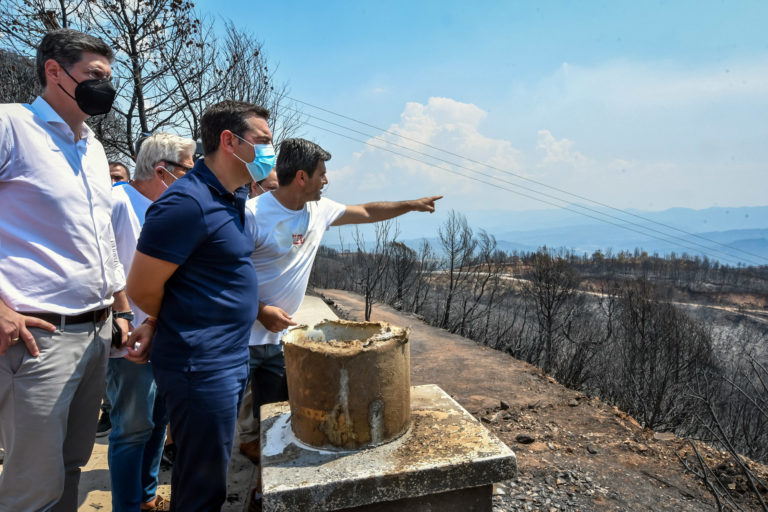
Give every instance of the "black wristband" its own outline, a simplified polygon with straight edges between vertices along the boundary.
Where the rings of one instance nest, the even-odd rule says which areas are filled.
[[[134,313],[130,310],[126,311],[113,312],[114,317],[116,318],[128,320],[129,322],[133,322],[134,318]]]

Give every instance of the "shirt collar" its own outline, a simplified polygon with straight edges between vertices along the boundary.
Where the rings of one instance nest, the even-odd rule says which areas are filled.
[[[39,95],[30,106],[30,108],[40,119],[49,124],[60,125],[67,131],[71,131],[70,127],[56,111]],[[83,122],[80,137],[81,140],[87,140],[93,137],[94,133],[86,123]]]
[[[233,199],[233,194],[224,187],[219,180],[207,166],[204,162],[204,158],[199,158],[195,164],[191,172],[197,173],[202,182],[209,186],[211,189],[219,195],[227,198],[231,200]]]

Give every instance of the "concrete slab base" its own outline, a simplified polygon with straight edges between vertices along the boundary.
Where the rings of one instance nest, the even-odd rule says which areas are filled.
[[[492,512],[492,492],[493,484],[488,485],[412,498],[405,498],[397,501],[375,503],[357,507],[341,509],[341,512],[400,512],[404,511],[413,512]]]
[[[441,389],[433,385],[411,387],[411,427],[399,438],[382,446],[356,451],[339,451],[323,450],[305,445],[296,439],[291,430],[289,406],[287,402],[266,405],[261,408],[261,450],[262,508],[264,512],[311,510],[346,510],[364,512],[374,512],[394,510],[466,510],[491,511],[491,483],[515,478],[517,468],[515,454]]]

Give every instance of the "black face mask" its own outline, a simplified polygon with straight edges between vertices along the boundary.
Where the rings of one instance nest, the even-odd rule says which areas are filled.
[[[69,96],[77,102],[79,108],[86,114],[90,116],[105,114],[109,112],[116,96],[116,91],[109,78],[97,79],[91,79],[80,82],[74,79],[68,71],[62,66],[63,71],[77,84],[74,97],[58,84],[61,89]]]

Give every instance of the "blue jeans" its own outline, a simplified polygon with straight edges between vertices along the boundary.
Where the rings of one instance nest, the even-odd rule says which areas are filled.
[[[151,364],[137,364],[121,358],[109,359],[107,374],[107,393],[112,405],[110,414],[112,429],[109,438],[108,459],[110,474],[113,510],[117,512],[139,510],[140,504],[150,501],[155,497],[168,417],[164,404],[160,398],[153,377]]]
[[[249,365],[250,375],[249,375],[252,394],[252,411],[253,417],[258,419],[260,407],[265,404],[284,401],[288,400],[288,395],[283,347],[281,344],[269,344],[265,345],[253,345],[249,347],[250,354]]]
[[[227,497],[226,478],[234,441],[237,414],[244,391],[248,374],[248,362],[244,362],[238,366],[212,371],[178,371],[154,367],[154,374],[159,392],[164,400],[170,417],[171,432],[177,449],[171,479],[171,510],[188,512],[220,510]]]

